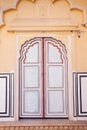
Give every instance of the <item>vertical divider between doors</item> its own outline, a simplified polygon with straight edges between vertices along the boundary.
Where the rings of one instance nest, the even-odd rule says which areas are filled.
[[[44,114],[45,111],[44,110],[45,106],[44,101],[44,38],[42,38],[42,86],[43,98],[42,96],[43,100],[42,98],[43,102],[43,119],[45,116],[45,112]]]

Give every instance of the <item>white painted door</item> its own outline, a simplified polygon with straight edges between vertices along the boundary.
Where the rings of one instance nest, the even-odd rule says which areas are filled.
[[[34,39],[27,41],[26,41],[22,47],[21,51],[20,64],[20,117],[31,118],[39,117],[43,118],[62,117],[67,117],[67,63],[66,50],[64,44],[60,41],[56,40],[52,38],[34,38]]]

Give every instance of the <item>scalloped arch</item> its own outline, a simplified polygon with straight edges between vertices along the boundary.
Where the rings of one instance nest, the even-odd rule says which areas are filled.
[[[73,9],[80,10],[84,13],[83,14],[84,19],[83,23],[84,25],[87,24],[87,13],[86,8],[84,8],[80,6],[76,5],[72,3],[72,0],[65,0],[69,3],[70,6],[70,10],[75,10]],[[58,0],[51,0],[54,4],[56,1],[60,1]]]
[[[17,5],[20,0],[15,0],[13,5],[11,6],[6,7],[2,9],[0,7],[0,26],[5,24],[3,18],[4,17],[3,14],[5,12],[12,9],[16,9],[17,7]],[[84,23],[87,23],[87,18],[86,15],[87,17],[86,9],[82,8],[84,7],[78,6],[72,3],[72,0],[65,0],[69,3],[70,7],[70,10],[75,9],[83,11],[84,19]],[[60,1],[58,0],[49,0],[53,3],[55,3],[56,1]],[[35,2],[37,0],[29,0],[27,1]]]
[[[80,6],[78,6],[72,3],[72,0],[65,0],[69,3],[70,7],[70,10],[75,9],[82,10],[83,11],[85,9]],[[57,1],[62,1],[60,0],[50,0],[54,3]]]

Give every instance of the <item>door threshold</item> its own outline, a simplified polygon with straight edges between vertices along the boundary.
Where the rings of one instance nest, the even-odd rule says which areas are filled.
[[[8,126],[45,126],[49,125],[47,126],[54,125],[55,126],[56,124],[56,126],[60,125],[58,126],[63,125],[82,125],[86,124],[87,126],[87,121],[71,121],[67,119],[20,119],[17,121],[12,121],[0,122],[0,126],[5,126],[3,125]]]

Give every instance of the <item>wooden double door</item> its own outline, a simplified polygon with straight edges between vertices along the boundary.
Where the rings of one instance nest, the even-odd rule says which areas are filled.
[[[41,37],[39,38],[37,37],[27,41],[22,45],[20,53],[20,117],[29,118],[61,118],[68,117],[67,101],[67,61],[66,50],[65,46],[61,41],[54,39],[50,37]]]

